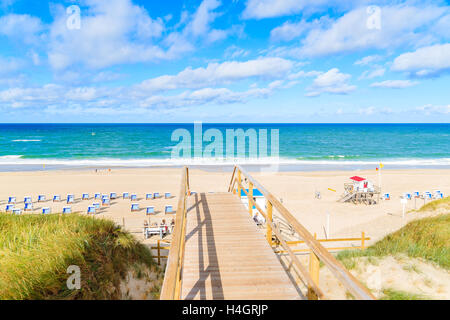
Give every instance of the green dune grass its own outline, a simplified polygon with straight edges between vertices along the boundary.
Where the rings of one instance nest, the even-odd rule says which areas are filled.
[[[124,231],[111,221],[102,219],[94,219],[76,214],[66,215],[31,215],[15,216],[0,213],[0,299],[121,299],[120,284],[130,270],[139,276],[143,274],[142,269],[150,270],[160,275],[159,269],[152,258],[151,254],[147,247],[140,243],[130,234]],[[66,283],[68,278],[67,269],[71,265],[78,265],[81,270],[81,290],[68,290]],[[158,283],[154,288],[158,289]]]

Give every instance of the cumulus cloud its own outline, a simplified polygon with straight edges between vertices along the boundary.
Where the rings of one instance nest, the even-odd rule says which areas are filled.
[[[429,104],[415,108],[415,111],[426,115],[439,114],[450,114],[450,105],[440,105],[438,106],[434,105]]]
[[[381,56],[377,55],[371,55],[362,58],[354,62],[356,63],[353,64],[361,66],[365,66],[377,61],[381,60]]]
[[[303,20],[295,23],[287,22],[283,23],[281,26],[274,28],[271,32],[270,36],[272,41],[289,41],[298,37],[304,33],[309,29],[309,24]]]
[[[385,81],[372,83],[370,86],[372,87],[379,88],[391,88],[396,89],[407,88],[418,84],[418,82],[407,80],[387,80]]]
[[[380,67],[376,67],[375,69],[369,70],[364,71],[362,75],[358,78],[361,80],[362,79],[372,79],[374,78],[383,76],[386,70],[385,69],[385,68]]]
[[[192,69],[190,66],[176,75],[166,75],[146,80],[136,87],[142,90],[152,91],[173,90],[183,88],[198,88],[210,85],[222,84],[255,77],[266,79],[281,77],[285,75],[292,69],[293,63],[290,61],[282,58],[268,57],[243,62],[233,61],[229,61],[221,63],[211,63],[205,68]]]
[[[391,68],[394,71],[398,71],[410,73],[412,75],[420,77],[429,76],[435,76],[450,70],[450,42],[445,44],[440,44],[424,47],[412,52],[402,54],[395,59]]]
[[[351,92],[355,90],[356,86],[348,84],[348,82],[352,75],[341,73],[338,68],[333,68],[326,72],[319,75],[314,79],[313,83],[307,90],[306,96],[313,97],[321,95],[322,93],[339,94],[346,94]]]
[[[19,40],[24,42],[27,44],[37,44],[39,41],[41,33],[45,30],[45,26],[39,18],[31,16],[27,14],[8,14],[0,17],[0,35],[6,36],[15,40]]]

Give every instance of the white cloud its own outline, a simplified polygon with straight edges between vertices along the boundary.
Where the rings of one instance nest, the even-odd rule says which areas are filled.
[[[429,104],[427,105],[422,106],[415,108],[415,110],[416,112],[421,113],[426,115],[439,114],[450,114],[450,105],[446,105],[437,106]]]
[[[244,62],[230,61],[219,63],[211,63],[205,68],[201,68],[193,69],[189,67],[182,71],[176,75],[166,75],[146,80],[141,83],[138,87],[139,89],[153,91],[172,90],[182,88],[197,88],[206,86],[226,83],[256,77],[266,79],[281,77],[287,74],[291,69],[293,65],[291,61],[280,58],[261,58]]]
[[[25,62],[21,59],[16,58],[12,57],[5,58],[1,56],[0,57],[0,75],[5,74],[9,74],[9,73],[17,71],[22,68],[25,64]]]
[[[429,76],[438,75],[443,72],[450,70],[450,42],[445,44],[439,44],[421,48],[415,51],[402,54],[395,59],[392,65],[392,70],[406,72],[416,76]]]
[[[225,58],[231,59],[242,58],[248,56],[250,53],[250,51],[240,48],[234,45],[232,45],[226,49],[224,54]]]
[[[441,35],[431,34],[427,28],[431,26],[436,20],[446,14],[447,9],[443,7],[431,6],[433,5],[417,7],[404,5],[398,5],[394,6],[386,6],[380,7],[381,11],[381,29],[367,28],[367,23],[368,15],[365,7],[355,9],[345,14],[329,26],[326,22],[322,27],[311,30],[302,42],[299,54],[309,57],[369,49],[391,49],[397,47],[408,45],[416,46],[422,43],[429,43],[436,40]]]
[[[298,37],[304,33],[309,29],[309,24],[303,20],[296,23],[286,22],[280,26],[275,28],[271,31],[270,36],[272,41],[289,41]]]
[[[384,70],[386,69],[381,67],[377,67],[372,70],[367,70],[363,72],[363,74],[359,77],[360,81],[362,79],[372,79],[374,78],[383,76],[386,70]]]
[[[398,89],[410,87],[418,84],[418,82],[407,80],[387,80],[385,81],[372,83],[370,86],[372,87],[381,88],[389,88]]]
[[[356,61],[354,64],[356,65],[363,66],[371,64],[371,63],[379,61],[382,58],[378,55],[369,55],[371,56],[367,56],[361,59]]]
[[[0,35],[4,35],[13,39],[22,41],[28,44],[34,43],[38,43],[40,38],[39,36],[42,31],[44,31],[45,27],[39,18],[35,17],[25,14],[8,14],[0,17]]]
[[[307,90],[306,96],[313,97],[318,96],[323,93],[338,94],[346,94],[351,92],[355,90],[356,86],[351,85],[347,83],[351,77],[351,75],[342,73],[337,68],[333,68],[326,72],[319,75],[314,79],[313,83]]]

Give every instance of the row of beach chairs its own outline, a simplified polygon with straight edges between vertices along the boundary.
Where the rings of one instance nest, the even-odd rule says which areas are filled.
[[[404,199],[411,200],[414,198],[418,198],[427,200],[431,200],[435,199],[435,200],[439,199],[443,199],[444,197],[443,193],[439,190],[435,190],[434,193],[429,192],[431,191],[426,191],[422,193],[421,194],[418,190],[412,193],[404,193],[401,197]],[[386,193],[382,196],[383,200],[390,200],[390,193]]]

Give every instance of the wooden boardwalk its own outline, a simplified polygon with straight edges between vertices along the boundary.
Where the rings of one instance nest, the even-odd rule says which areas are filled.
[[[295,288],[274,252],[267,242],[263,233],[259,230],[245,207],[237,195],[230,193],[201,193],[192,195],[188,198],[187,211],[185,252],[182,276],[181,299],[299,299],[299,294]]]

